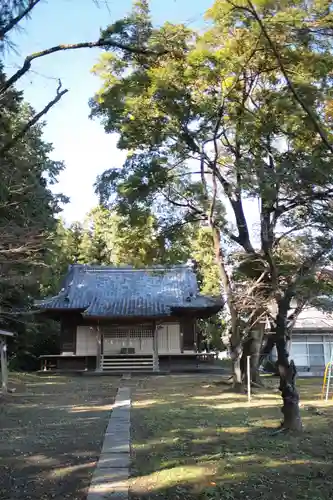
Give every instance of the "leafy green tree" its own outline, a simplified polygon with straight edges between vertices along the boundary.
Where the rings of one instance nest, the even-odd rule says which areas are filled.
[[[1,328],[12,330],[17,334],[11,347],[12,351],[19,353],[36,351],[38,333],[33,316],[27,313],[33,299],[39,296],[41,280],[48,263],[52,234],[56,226],[56,215],[60,210],[59,201],[66,201],[63,197],[54,195],[50,189],[50,185],[55,183],[64,164],[50,159],[52,147],[42,139],[43,127],[37,124],[29,130],[23,140],[16,143],[11,149],[1,156],[0,211],[0,324]],[[0,149],[15,132],[15,130],[24,126],[33,114],[33,110],[23,101],[21,93],[11,90],[6,93],[1,102],[0,123]],[[5,74],[0,70],[0,79],[5,80]]]
[[[212,234],[210,228],[206,226],[195,227],[191,240],[190,248],[191,256],[195,263],[198,282],[200,288],[200,292],[206,295],[217,297],[221,296],[220,276],[213,248]],[[198,326],[200,330],[204,348],[209,349],[224,350],[225,346],[222,341],[222,337],[225,332],[226,324],[221,312],[207,319],[199,319]]]
[[[20,20],[28,16],[34,7],[41,0],[2,0],[0,7],[0,51],[3,51],[6,45],[10,45],[10,39],[8,38],[9,34],[13,29],[17,27]]]
[[[0,88],[0,96],[1,98],[30,70],[34,60],[51,55],[58,52],[88,48],[108,48],[124,50],[130,54],[134,54],[138,56],[143,55],[151,57],[158,57],[160,52],[144,48],[139,31],[138,33],[134,30],[131,34],[127,33],[128,46],[121,43],[117,38],[117,33],[113,33],[111,29],[99,36],[95,41],[86,41],[69,44],[63,43],[26,55],[22,66],[8,78],[1,81]],[[11,37],[14,30],[20,28],[20,23],[33,15],[41,0],[2,0],[0,4],[0,56],[4,54],[6,49],[13,48]],[[1,155],[12,147],[25,136],[25,134],[45,116],[53,106],[57,104],[64,95],[68,93],[68,89],[63,89],[61,80],[59,79],[54,98],[47,103],[41,110],[30,116],[28,121],[15,131],[1,147],[0,154]],[[145,7],[145,3],[143,3],[143,10]]]
[[[283,401],[284,427],[301,428],[295,384],[295,368],[288,360],[286,323],[292,301],[309,276],[330,257],[333,242],[331,198],[333,176],[331,152],[331,128],[325,112],[332,100],[331,83],[328,77],[333,67],[333,60],[328,39],[312,32],[311,25],[327,23],[328,10],[326,2],[294,2],[292,10],[287,4],[269,0],[250,2],[221,0],[216,2],[208,14],[211,24],[204,33],[196,33],[181,25],[166,24],[157,29],[153,28],[147,12],[143,15],[137,4],[127,20],[109,27],[122,41],[132,32],[139,32],[145,47],[162,47],[159,59],[120,53],[104,55],[95,71],[103,80],[103,86],[91,103],[93,115],[101,118],[107,132],[117,132],[120,136],[118,147],[134,150],[121,172],[109,172],[109,188],[104,190],[117,197],[119,203],[154,208],[161,198],[177,209],[184,220],[196,218],[206,221],[211,228],[215,253],[231,319],[231,338],[235,386],[241,386],[240,360],[242,355],[241,338],[242,310],[237,302],[238,288],[228,270],[225,242],[229,241],[241,248],[252,262],[263,262],[262,279],[253,280],[248,295],[255,295],[266,284],[266,292],[276,304],[274,326]],[[287,278],[283,272],[278,250],[286,234],[303,242],[298,264]],[[243,204],[246,198],[260,200],[260,246],[253,243]],[[226,223],[221,209],[222,201],[228,203],[235,219],[236,228]]]
[[[68,245],[72,263],[80,263],[85,259],[82,255],[82,247],[83,237],[84,231],[81,223],[77,221],[71,224],[68,231]]]
[[[221,293],[219,273],[218,267],[213,249],[213,242],[210,228],[206,226],[200,226],[191,239],[191,254],[197,265],[198,282],[199,282],[201,292],[204,294],[219,297]]]

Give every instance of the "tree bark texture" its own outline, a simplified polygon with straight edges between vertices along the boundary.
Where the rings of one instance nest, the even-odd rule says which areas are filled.
[[[248,339],[244,342],[241,363],[242,377],[244,381],[247,381],[247,356],[250,356],[250,372],[251,382],[258,384],[260,384],[260,380],[259,369],[261,348],[263,339],[263,330],[258,329],[250,332]]]
[[[230,342],[233,373],[233,386],[236,391],[241,391],[243,386],[242,378],[241,365],[242,350],[239,317],[234,298],[234,294],[230,279],[225,265],[224,256],[221,248],[220,233],[219,229],[215,225],[211,223],[212,236],[213,238],[216,261],[219,269],[221,284],[225,292],[231,320]]]
[[[276,346],[278,357],[278,367],[280,378],[280,385],[279,387],[283,401],[283,406],[281,410],[283,415],[282,428],[287,430],[298,431],[302,431],[302,424],[299,406],[299,395],[296,386],[296,375],[297,373],[295,365],[293,361],[289,361],[288,346],[287,325],[286,325],[289,303],[286,303],[282,300],[279,304],[278,312],[276,320]]]
[[[230,346],[232,365],[233,387],[236,392],[242,392],[243,388],[243,380],[241,363],[242,361],[242,347],[240,342],[234,343],[235,338],[232,331],[231,333],[231,339]]]

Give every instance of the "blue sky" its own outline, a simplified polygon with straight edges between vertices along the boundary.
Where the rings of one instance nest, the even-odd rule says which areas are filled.
[[[54,97],[58,78],[69,91],[64,97],[48,114],[46,120],[45,139],[54,144],[53,158],[65,161],[66,169],[61,175],[55,190],[63,193],[70,197],[71,203],[65,207],[63,215],[68,222],[81,219],[97,202],[93,192],[93,184],[98,174],[113,166],[121,166],[126,154],[116,149],[116,137],[106,134],[99,122],[90,120],[88,102],[100,85],[100,81],[89,72],[98,59],[100,53],[99,49],[80,49],[80,50],[57,53],[34,61],[30,72],[19,81],[18,88],[23,89],[26,100],[31,103],[36,110],[40,110]],[[21,30],[14,33],[12,40],[16,46],[16,52],[10,51],[6,56],[6,70],[9,75],[14,72],[23,61],[25,56],[39,50],[63,43],[98,40],[99,30],[125,15],[131,8],[132,0],[99,0],[99,9],[93,0],[43,0],[34,10],[30,20],[23,22]],[[151,7],[154,23],[159,25],[167,20],[173,22],[183,22],[193,27],[202,26],[204,13],[211,5],[213,0],[151,0]]]

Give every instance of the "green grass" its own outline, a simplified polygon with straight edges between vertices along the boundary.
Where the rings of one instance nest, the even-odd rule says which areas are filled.
[[[56,499],[85,500],[97,459],[99,455],[119,381],[116,377],[110,378],[63,376],[37,376],[36,374],[10,373],[9,387],[17,389],[15,393],[1,397],[0,402],[0,496],[1,500],[36,499],[43,500]]]
[[[305,429],[302,435],[273,434],[280,421],[281,399],[276,389],[277,379],[265,379],[265,384],[271,387],[254,395],[252,402],[248,404],[246,396],[232,394],[219,384],[216,377],[190,376],[167,376],[132,381],[133,389],[132,432],[133,466],[130,486],[131,500],[143,497],[147,499],[245,499],[267,499],[328,500],[332,498],[333,484],[332,470],[333,446],[333,402],[325,403],[320,400],[321,381],[317,379],[298,380],[302,401],[302,416]],[[319,413],[313,407],[320,408]]]

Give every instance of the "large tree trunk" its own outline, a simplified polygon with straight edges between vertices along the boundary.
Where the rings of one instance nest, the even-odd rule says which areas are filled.
[[[242,348],[241,344],[231,331],[230,349],[231,353],[232,365],[233,387],[236,392],[243,392],[243,380],[241,363],[242,357]]]
[[[240,323],[237,308],[236,309],[234,294],[229,275],[227,271],[221,246],[220,230],[211,222],[211,227],[215,253],[216,261],[218,265],[221,281],[221,283],[225,292],[231,320],[230,344],[233,372],[233,386],[236,391],[241,391],[243,387],[241,368],[242,347],[241,342],[240,327]]]
[[[289,362],[288,346],[287,327],[286,323],[287,319],[287,314],[289,306],[289,302],[281,300],[279,306],[276,323],[276,345],[278,357],[278,366],[280,378],[280,389],[283,401],[283,406],[281,410],[283,415],[283,419],[281,427],[287,430],[298,431],[302,431],[302,424],[299,406],[299,395],[296,388],[296,368],[293,361]]]
[[[275,334],[271,334],[267,336],[267,337],[264,341],[262,346],[261,349],[259,363],[259,367],[261,366],[265,366],[265,361],[266,363],[267,359],[271,354],[274,347],[276,343],[276,338]],[[274,375],[279,375],[277,368],[277,366],[275,366]],[[273,361],[272,364],[273,366]]]
[[[241,363],[242,376],[243,380],[247,380],[247,357],[250,356],[250,374],[251,382],[256,384],[260,384],[260,377],[259,373],[260,357],[261,349],[263,338],[263,331],[259,329],[250,331],[248,338],[243,346],[243,351]]]

